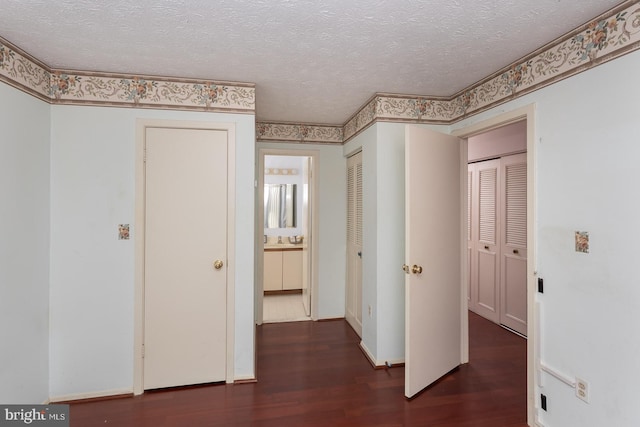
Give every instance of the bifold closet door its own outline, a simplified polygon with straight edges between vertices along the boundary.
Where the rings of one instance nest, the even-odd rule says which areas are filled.
[[[524,335],[527,335],[527,276],[526,272],[527,264],[527,174],[526,153],[502,158],[501,192],[504,196],[501,205],[501,212],[504,219],[501,247],[500,313],[500,323]]]
[[[363,218],[362,167],[362,152],[358,152],[347,159],[347,242],[347,275],[346,298],[346,319],[360,337],[362,333],[362,222]]]
[[[499,322],[499,271],[499,234],[500,224],[498,214],[498,205],[500,198],[498,183],[500,164],[500,160],[496,159],[469,165],[469,171],[472,175],[471,202],[470,277],[470,309],[480,315],[497,323]]]

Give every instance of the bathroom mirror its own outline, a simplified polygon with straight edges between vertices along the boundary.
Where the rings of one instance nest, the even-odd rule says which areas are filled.
[[[264,202],[265,208],[264,219],[264,228],[295,228],[297,220],[296,209],[296,184],[265,184],[264,189]]]

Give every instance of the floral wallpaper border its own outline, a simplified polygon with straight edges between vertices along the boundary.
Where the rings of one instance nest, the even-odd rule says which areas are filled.
[[[438,124],[450,124],[594,67],[636,50],[640,49],[640,0],[627,1],[579,28],[535,51],[522,60],[502,69],[481,81],[448,98],[378,93],[365,103],[342,127],[343,144],[377,121]],[[259,141],[275,140],[284,141],[297,140],[285,124],[269,123],[268,132],[257,131]],[[338,142],[326,140],[322,142]]]
[[[447,99],[423,96],[377,94],[344,124],[344,143],[358,134],[376,121],[410,122],[436,124],[451,124],[468,117],[614,59],[630,52],[640,49],[640,1],[634,0],[625,2],[608,12],[596,18],[589,23],[546,45],[526,57]]]
[[[255,84],[188,79],[176,79],[103,73],[92,73],[51,69],[0,37],[0,80],[41,99],[54,104],[73,104],[147,108],[190,109],[255,114]]]
[[[45,101],[50,102],[50,77],[51,73],[50,69],[18,48],[12,45],[0,37],[0,80]]]
[[[450,124],[604,63],[640,48],[640,0],[628,0],[610,11],[594,19],[589,23],[546,45],[517,62],[448,98],[377,93],[343,125],[329,125],[265,122],[256,123],[257,141],[281,141],[285,142],[343,144],[377,121],[441,124]],[[53,70],[0,37],[0,80],[50,103],[140,107],[145,108],[196,109],[208,111],[226,111],[255,114],[255,84],[208,81]]]
[[[460,92],[452,97],[451,116],[449,121],[454,122],[536,90],[609,61],[640,48],[640,0],[626,2],[566,35],[532,53],[520,61],[502,69],[478,83]]]
[[[199,80],[182,80],[140,76],[129,76],[113,74],[79,74],[58,70],[52,70],[49,94],[53,102],[60,104],[82,104],[126,106],[154,108],[192,109],[241,113],[255,113],[255,85]]]
[[[270,141],[295,142],[298,143],[325,143],[342,144],[344,139],[342,126],[321,125],[307,124],[282,123],[268,122],[258,122],[256,125],[256,132],[257,140],[265,142]]]

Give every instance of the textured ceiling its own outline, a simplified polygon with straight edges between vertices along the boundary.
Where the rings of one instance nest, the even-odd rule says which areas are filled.
[[[58,69],[110,72],[251,82],[256,84],[257,119],[261,121],[276,121],[342,124],[376,92],[436,96],[450,96],[619,4],[617,0],[207,0],[0,0],[0,35],[51,67]]]

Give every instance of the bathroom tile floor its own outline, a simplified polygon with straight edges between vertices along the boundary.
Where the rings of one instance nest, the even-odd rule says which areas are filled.
[[[293,321],[306,321],[310,320],[310,317],[306,316],[302,300],[302,295],[298,293],[294,294],[274,295],[265,295],[263,299],[263,319],[264,323],[292,322]]]

